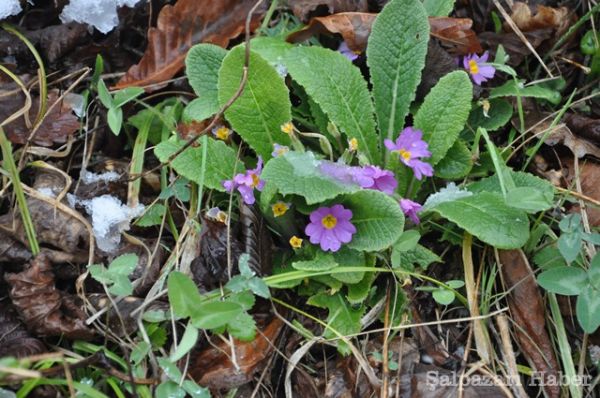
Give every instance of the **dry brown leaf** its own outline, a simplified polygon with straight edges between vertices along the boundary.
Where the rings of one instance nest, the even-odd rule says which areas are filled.
[[[508,303],[515,326],[514,331],[518,344],[526,358],[538,374],[545,380],[554,377],[557,381],[559,367],[553,349],[553,345],[546,330],[545,311],[545,306],[538,288],[535,277],[523,252],[519,250],[498,250],[501,263],[501,270],[506,291],[509,292]],[[552,398],[560,396],[560,385],[548,382],[545,388],[547,396]]]
[[[221,340],[215,345],[213,345],[199,353],[197,357],[193,359],[189,372],[193,379],[201,385],[214,389],[231,389],[242,385],[252,380],[254,374],[259,371],[273,352],[277,338],[282,330],[283,321],[278,318],[274,318],[263,329],[258,331],[256,338],[250,342],[234,341],[235,352],[238,368],[231,362],[230,357],[231,348],[228,343]]]
[[[48,147],[58,144],[62,144],[66,142],[68,137],[74,134],[80,128],[80,121],[73,113],[71,108],[66,102],[57,103],[46,115],[34,136],[32,142],[37,145]],[[26,143],[31,133],[31,128],[27,126],[24,117],[20,117],[4,126],[7,137],[13,144],[22,144]],[[19,90],[19,93],[9,95],[0,99],[0,123],[22,108],[25,101],[24,95]],[[32,124],[38,112],[39,102],[39,98],[32,98],[32,106],[29,112],[29,119]],[[48,94],[48,109],[59,100],[59,94],[58,90],[51,90]],[[12,85],[6,85],[10,90],[0,90],[0,94],[11,90]]]
[[[148,93],[164,86],[162,83],[172,78],[183,68],[186,55],[191,46],[201,42],[215,44],[226,48],[230,40],[240,35],[244,30],[244,26],[247,15],[255,3],[255,0],[179,0],[174,6],[168,5],[162,8],[159,14],[156,28],[150,28],[148,32],[148,44],[144,55],[138,64],[131,67],[114,88],[119,89],[132,86],[153,86],[145,88]],[[265,9],[264,3],[252,16],[251,29],[255,29],[259,24]]]
[[[591,142],[583,138],[581,138],[573,134],[569,128],[564,124],[559,124],[552,129],[550,135],[545,139],[545,144],[552,146],[561,143],[570,149],[574,156],[581,158],[587,155],[591,155],[599,159],[600,159],[600,148]],[[549,120],[542,123],[532,130],[536,135],[544,132],[549,129],[551,125],[551,121]]]
[[[289,35],[286,41],[293,42],[302,42],[315,35],[325,33],[342,35],[351,50],[361,52],[365,50],[372,25],[378,14],[372,13],[346,12],[326,16],[313,18],[306,27]],[[472,28],[472,20],[467,18],[435,17],[430,17],[431,36],[437,38],[451,53],[462,55],[470,53],[479,53],[483,50],[476,35]]]
[[[562,171],[565,176],[563,188],[572,189],[575,185],[575,178],[578,178],[581,185],[581,194],[600,202],[600,184],[597,183],[600,181],[600,165],[592,161],[579,161],[579,169],[577,174],[573,163],[573,159],[562,159],[563,171]],[[594,206],[586,206],[586,211],[589,223],[591,227],[596,227],[600,226],[600,209]],[[570,210],[574,212],[580,212],[579,205],[574,205]]]
[[[476,34],[471,28],[473,24],[473,20],[466,18],[438,17],[430,17],[429,19],[431,30],[431,36],[439,39],[444,46],[448,48],[451,53],[459,55],[463,55],[471,53],[479,53],[483,51],[482,47]]]
[[[296,16],[302,21],[306,21],[313,12],[319,13],[320,10],[329,14],[352,12],[368,12],[368,0],[288,0],[288,4],[295,16]]]
[[[541,5],[537,5],[534,13],[530,6],[523,2],[515,2],[512,8],[511,18],[521,31],[525,32],[548,28],[556,29],[559,36],[566,31],[572,22],[571,13],[567,7],[554,8]],[[510,27],[506,26],[504,30],[511,31]]]
[[[519,37],[513,32],[500,33],[492,32],[483,32],[479,34],[479,38],[485,48],[491,49],[492,56],[499,44],[503,46],[509,56],[507,64],[514,67],[520,65],[526,57],[532,53],[529,50],[523,43]],[[534,48],[538,48],[543,42],[552,36],[552,29],[540,29],[530,32],[523,32],[527,40]]]
[[[63,336],[73,339],[91,339],[94,335],[93,331],[85,325],[85,315],[80,306],[76,304],[73,297],[57,290],[55,286],[54,276],[52,272],[52,266],[46,255],[40,254],[30,262],[29,266],[22,272],[15,274],[6,274],[5,279],[11,288],[9,295],[20,317],[27,327],[29,331],[39,336]]]
[[[44,344],[39,340],[30,336],[23,324],[17,317],[16,313],[13,307],[7,303],[0,303],[0,358],[8,356],[13,356],[18,358],[42,353],[46,351]]]
[[[584,116],[577,114],[566,114],[564,120],[565,122],[572,132],[578,136],[582,137],[600,145],[600,119],[595,119]]]
[[[286,40],[293,43],[302,42],[317,34],[330,33],[341,34],[350,49],[359,52],[363,52],[367,45],[368,37],[371,31],[372,24],[377,15],[373,13],[345,12],[322,17],[318,17],[312,18],[307,26],[300,30],[289,35]]]

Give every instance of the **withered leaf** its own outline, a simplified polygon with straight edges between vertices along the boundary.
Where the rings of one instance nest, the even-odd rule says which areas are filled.
[[[317,34],[328,33],[334,33],[341,34],[350,49],[354,51],[361,52],[365,50],[373,22],[377,15],[373,13],[345,12],[322,17],[318,17],[312,18],[307,26],[300,30],[289,35],[286,40],[293,43],[304,41]]]
[[[189,372],[193,379],[201,385],[214,389],[231,389],[242,385],[252,380],[254,374],[264,366],[265,362],[273,352],[277,338],[282,330],[283,321],[278,318],[273,318],[257,335],[253,341],[249,342],[234,341],[238,370],[230,359],[230,347],[227,342],[221,340],[216,344],[210,346],[198,354],[192,361]]]
[[[579,169],[577,174],[576,172],[573,159],[562,159],[561,162],[563,166],[562,174],[566,176],[563,187],[571,189],[575,184],[575,179],[578,178],[581,185],[582,194],[595,200],[600,201],[600,186],[598,182],[600,179],[600,165],[592,161],[579,161]],[[590,226],[595,227],[600,226],[600,210],[593,206],[586,206],[586,212]],[[579,205],[575,205],[569,210],[574,211],[580,211]]]
[[[549,28],[556,29],[558,37],[567,30],[573,21],[572,18],[575,13],[571,13],[567,7],[554,8],[538,4],[533,12],[530,5],[523,2],[515,2],[512,7],[511,18],[521,31],[525,32]],[[509,31],[511,27],[505,26],[505,30]]]
[[[74,114],[69,106],[63,101],[58,104],[59,94],[57,90],[53,90],[48,93],[48,112],[33,137],[32,142],[37,145],[49,147],[58,144],[62,144],[66,142],[68,137],[74,134],[80,128],[80,122]],[[28,139],[31,133],[31,128],[27,126],[24,117],[20,117],[4,126],[5,131],[8,139],[15,144],[24,144]],[[0,98],[0,122],[5,120],[17,111],[21,109],[25,101],[24,95],[20,92]],[[29,111],[29,119],[32,123],[37,114],[39,105],[39,98],[34,97],[32,100],[32,105]],[[0,90],[0,93],[7,92],[13,90]]]
[[[174,6],[168,5],[163,7],[158,16],[157,27],[148,29],[148,44],[145,54],[137,65],[132,66],[114,88],[119,89],[132,86],[148,86],[145,91],[150,92],[161,88],[160,84],[173,77],[183,68],[186,54],[192,45],[202,42],[215,44],[226,48],[230,40],[238,36],[243,32],[246,18],[254,4],[255,0],[222,0],[218,1],[204,0],[179,0]],[[251,29],[255,29],[259,24],[266,7],[265,1],[252,16]]]
[[[501,43],[509,57],[507,64],[514,67],[520,65],[526,56],[530,55],[530,51],[528,49],[514,32],[501,33],[489,32],[483,32],[479,34],[479,38],[485,48],[489,48],[493,56],[495,50]],[[534,48],[538,48],[543,42],[552,36],[552,29],[540,29],[528,32],[523,32],[527,40]]]
[[[241,237],[244,247],[244,251],[249,254],[249,267],[260,276],[271,274],[271,253],[272,239],[265,220],[256,208],[243,204],[240,208],[240,223],[242,224]]]
[[[502,266],[501,270],[506,289],[509,293],[508,302],[513,321],[517,326],[514,330],[518,344],[526,358],[537,372],[545,380],[552,377],[558,378],[559,367],[553,349],[553,345],[546,330],[545,307],[535,277],[523,252],[519,250],[500,250],[499,255]],[[560,386],[556,383],[545,383],[545,390],[548,397],[560,397]]]
[[[0,302],[0,358],[8,356],[23,357],[38,354],[46,351],[44,344],[39,340],[31,336],[26,329],[21,321],[17,317],[17,315],[13,307],[7,303]]]
[[[287,2],[293,13],[302,21],[306,21],[313,11],[317,13],[322,10],[321,16],[325,12],[328,14],[332,14],[348,12],[368,12],[368,0],[288,0]]]
[[[15,274],[5,274],[5,280],[11,287],[9,295],[20,317],[27,327],[29,331],[39,336],[63,336],[73,339],[91,339],[94,335],[93,331],[85,325],[85,315],[80,306],[76,304],[73,297],[56,289],[50,261],[44,254],[40,254],[30,262],[29,266],[22,272]]]
[[[364,51],[367,45],[368,37],[377,14],[371,13],[346,12],[326,16],[313,18],[306,27],[289,35],[286,41],[293,42],[301,42],[317,34],[325,33],[342,35],[351,50],[356,51]],[[451,53],[462,55],[470,53],[478,53],[483,50],[476,34],[471,28],[473,23],[471,19],[465,18],[437,17],[430,17],[429,20],[431,29],[430,34],[441,42]]]
[[[431,32],[431,36],[439,39],[444,46],[448,47],[450,52],[455,54],[462,55],[470,53],[479,53],[483,51],[482,47],[476,34],[472,29],[473,21],[467,18],[437,17],[429,17]]]
[[[564,120],[565,122],[572,132],[578,136],[585,138],[599,145],[600,145],[600,119],[595,119],[587,117],[582,115],[576,114],[566,114]]]

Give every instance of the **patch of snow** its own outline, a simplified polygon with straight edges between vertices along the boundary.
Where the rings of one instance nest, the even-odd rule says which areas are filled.
[[[429,196],[425,202],[423,206],[423,210],[430,210],[441,203],[458,200],[459,199],[473,195],[473,193],[461,188],[457,187],[455,183],[451,182],[444,188],[440,189],[440,191]]]
[[[140,0],[71,0],[69,4],[63,8],[60,18],[64,23],[74,21],[81,23],[85,23],[94,27],[101,32],[105,34],[111,31],[119,23],[117,11],[117,7],[125,6],[132,7],[137,4]]]
[[[103,182],[107,183],[119,180],[120,176],[119,174],[113,171],[109,171],[104,173],[98,174],[84,170],[82,170],[80,174],[80,180],[85,184],[90,184],[99,182]]]
[[[12,15],[15,15],[22,11],[22,9],[19,0],[0,0],[0,20]]]
[[[78,202],[82,204],[92,219],[92,227],[96,242],[97,247],[101,250],[107,253],[112,253],[117,249],[121,239],[121,233],[128,230],[132,219],[139,216],[143,213],[145,207],[141,204],[133,208],[126,206],[116,197],[109,195],[104,195],[88,200],[79,201],[75,198],[74,203]],[[73,199],[68,198],[70,203]]]
[[[48,187],[42,187],[37,189],[38,192],[45,196],[51,197],[52,198],[56,198],[56,195],[53,189]]]

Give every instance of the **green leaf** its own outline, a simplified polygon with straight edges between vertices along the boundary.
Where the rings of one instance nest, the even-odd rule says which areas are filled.
[[[155,393],[157,398],[185,398],[186,394],[185,390],[179,386],[176,382],[170,380],[160,383],[156,389]]]
[[[367,265],[366,262],[365,253],[360,251],[352,250],[345,246],[343,246],[340,250],[334,253],[333,256],[337,264],[344,267],[363,267]],[[335,273],[331,275],[333,278],[346,284],[354,284],[360,282],[363,278],[365,274],[364,272],[345,272],[341,273]]]
[[[256,52],[263,58],[269,62],[273,67],[277,67],[279,65],[284,65],[286,53],[295,46],[280,38],[265,36],[260,36],[252,39],[251,44],[252,51]]]
[[[191,380],[184,380],[181,386],[192,398],[211,398],[210,392],[207,388],[199,386],[197,383]]]
[[[474,131],[479,127],[485,128],[488,132],[494,131],[507,124],[512,116],[513,112],[513,107],[508,101],[499,98],[497,99],[493,99],[489,101],[490,107],[487,118],[484,113],[482,105],[475,106],[470,113],[468,121],[468,124]]]
[[[109,92],[107,87],[102,79],[98,80],[98,87],[97,85],[98,92],[98,96],[102,104],[108,109],[113,108],[113,101],[112,97]]]
[[[600,291],[600,255],[596,254],[592,260],[590,266],[588,270],[588,276],[590,284],[596,289]]]
[[[206,169],[204,175],[204,185],[210,189],[224,191],[221,181],[231,179],[236,174],[244,171],[243,164],[237,160],[236,152],[222,141],[209,138],[206,140],[207,148]],[[201,167],[202,163],[202,154],[203,150],[200,145],[199,147],[192,147],[187,149],[172,161],[171,165],[178,174],[200,185],[202,173]],[[185,144],[185,141],[179,140],[174,136],[168,140],[162,142],[154,148],[155,154],[160,161],[164,162]]]
[[[384,7],[375,20],[368,40],[367,53],[367,61],[370,71],[373,88],[373,95],[381,139],[386,138],[392,139],[396,137],[404,124],[404,120],[408,112],[410,103],[414,100],[416,90],[421,78],[421,72],[424,67],[430,28],[425,9],[419,0],[392,0]]]
[[[578,256],[580,252],[582,247],[582,243],[583,231],[579,230],[563,232],[560,236],[558,240],[558,248],[561,254],[568,263],[573,262]]]
[[[309,271],[321,271],[328,270],[334,268],[338,266],[338,264],[335,260],[332,254],[318,251],[314,259],[302,261],[296,261],[292,263],[292,267],[298,270]]]
[[[128,87],[118,91],[114,94],[113,107],[119,108],[144,93],[144,89],[139,87]]]
[[[501,86],[493,88],[490,92],[489,98],[491,99],[500,97],[515,96],[519,95],[522,97],[528,97],[542,99],[546,100],[554,105],[558,105],[562,98],[559,92],[539,84],[524,86],[524,81],[515,81],[513,78]]]
[[[472,84],[467,74],[463,71],[454,71],[441,78],[437,84],[432,88],[415,116],[414,123],[415,127],[423,131],[423,138],[429,145],[429,149],[432,154],[431,158],[427,159],[430,164],[435,165],[443,158],[454,143],[465,126],[471,108],[472,92]]]
[[[576,308],[576,312],[579,323],[584,331],[589,334],[594,333],[600,326],[600,290],[589,288],[582,291],[577,300]]]
[[[364,311],[364,305],[354,309],[341,294],[337,293],[333,295],[329,295],[325,293],[321,293],[309,298],[307,304],[328,309],[328,314],[327,323],[329,327],[325,329],[324,334],[325,338],[339,337],[338,334],[343,336],[353,334],[360,332],[361,328],[360,320]],[[347,345],[341,340],[337,340],[338,349],[342,354],[346,355],[351,352]],[[336,333],[330,329],[330,328],[335,329]]]
[[[415,247],[407,251],[400,250],[401,246],[394,245],[391,257],[392,268],[402,268],[411,271],[418,267],[425,270],[431,263],[443,261],[439,256],[418,243]]]
[[[389,196],[381,192],[374,190],[363,190],[347,196],[342,200],[342,204],[353,212],[351,223],[356,227],[357,231],[352,240],[348,245],[349,248],[357,250],[370,252],[383,250],[394,244],[402,234],[404,223],[404,215],[398,203]]]
[[[227,327],[228,332],[234,337],[239,340],[244,341],[251,341],[255,339],[256,333],[256,324],[252,316],[244,312],[240,314],[232,320],[228,322]]]
[[[509,190],[508,189],[505,201],[509,205],[516,208],[521,209],[529,213],[535,213],[549,209],[553,206],[552,195],[549,198],[543,191],[530,187],[517,187]]]
[[[269,289],[266,283],[262,278],[254,277],[248,280],[248,288],[255,294],[259,296],[267,299],[271,297]]]
[[[435,301],[442,305],[447,305],[445,306],[452,304],[455,298],[455,294],[452,291],[444,289],[437,289],[432,292],[432,295]]]
[[[161,224],[162,220],[166,213],[166,207],[160,203],[156,203],[149,207],[146,211],[135,223],[136,226],[143,227],[148,227]]]
[[[122,296],[126,296],[131,295],[133,291],[133,287],[129,279],[129,275],[134,271],[138,263],[138,255],[131,253],[119,256],[112,261],[107,269],[100,265],[91,265],[89,268],[92,277],[100,282],[110,286],[109,292],[115,295]]]
[[[428,15],[433,17],[437,16],[444,17],[449,15],[452,10],[454,6],[455,0],[423,0],[423,5]]]
[[[202,300],[195,283],[186,275],[177,271],[172,271],[169,276],[167,283],[169,302],[175,315],[181,318],[189,317],[194,311],[196,307]]]
[[[109,127],[113,133],[118,136],[120,132],[122,125],[123,115],[122,110],[123,109],[119,108],[112,107],[108,109],[107,116],[107,120]]]
[[[190,84],[198,97],[200,101],[191,107],[195,101],[189,104],[187,108],[193,107],[188,111],[188,115],[193,115],[195,120],[203,120],[217,113],[220,107],[218,95],[218,79],[219,73],[223,60],[227,53],[227,50],[212,44],[204,43],[193,46],[188,52],[185,60],[186,66],[186,74]]]
[[[484,242],[501,249],[512,249],[521,247],[526,243],[529,236],[529,223],[526,213],[520,210],[507,206],[502,196],[495,193],[483,192],[449,202],[441,203],[431,209],[464,229]]]
[[[202,121],[207,119],[214,115],[218,110],[214,110],[214,106],[209,102],[207,98],[201,97],[203,98],[197,98],[193,100],[185,107],[183,111],[182,118],[184,122],[198,121]]]
[[[364,277],[357,283],[351,284],[347,284],[348,292],[346,296],[347,300],[352,304],[359,304],[363,302],[368,296],[371,290],[372,284],[377,274],[370,272],[364,274]]]
[[[251,51],[247,81],[242,94],[225,112],[225,116],[232,127],[254,150],[266,160],[270,158],[275,143],[290,145],[290,139],[288,135],[281,131],[281,125],[291,120],[291,106],[288,89],[274,68],[265,60],[255,53]],[[219,90],[219,104],[222,106],[232,98],[238,90],[242,78],[245,50],[243,46],[238,46],[231,50],[224,59],[219,74],[218,84]]]
[[[456,140],[450,149],[437,165],[435,169],[435,176],[441,178],[448,180],[454,180],[463,178],[470,172],[473,166],[473,161],[471,153],[464,142],[460,140]]]
[[[539,285],[550,292],[563,295],[578,295],[588,287],[587,273],[582,269],[577,267],[559,266],[560,267],[555,267],[541,273],[537,278]]]
[[[547,246],[542,249],[534,256],[533,260],[536,265],[543,270],[552,268],[558,266],[566,266],[566,263],[563,257],[557,247]]]
[[[197,341],[199,334],[198,329],[189,323],[188,324],[175,352],[169,357],[170,361],[175,362],[182,358],[194,347]]]
[[[195,327],[205,329],[214,329],[224,326],[244,311],[241,305],[237,303],[229,301],[211,301],[196,305],[192,313],[192,323]]]
[[[517,171],[517,172],[507,169],[509,173],[508,172],[508,177],[513,181],[516,188],[525,187],[534,188],[540,191],[545,198],[550,202],[553,200],[554,192],[554,187],[546,180],[535,176],[529,173]],[[502,193],[498,176],[494,175],[470,184],[468,186],[469,191],[477,193],[478,192],[489,192]]]
[[[179,382],[182,377],[182,374],[175,363],[166,358],[157,358],[158,363],[165,374],[170,380]]]
[[[411,230],[405,231],[393,246],[393,251],[402,252],[410,251],[416,247],[421,236],[418,230],[412,229]]]
[[[135,365],[138,365],[148,354],[150,352],[151,346],[150,344],[144,341],[140,341],[140,342],[136,344],[136,345],[131,352],[130,357],[131,362]]]
[[[320,47],[295,47],[286,54],[286,65],[293,79],[298,82],[329,117],[330,121],[334,124],[349,138],[354,138],[358,140],[359,150],[364,152],[370,162],[374,164],[379,162],[380,156],[373,112],[374,110],[367,84],[358,68],[340,53]]]
[[[262,179],[276,186],[280,193],[284,195],[295,194],[304,197],[309,205],[322,202],[329,199],[332,199],[341,194],[356,192],[361,188],[355,184],[345,184],[332,178],[322,173],[319,168],[320,161],[316,159],[312,152],[299,153],[301,152],[290,151],[284,155],[270,160],[266,165],[261,175]]]

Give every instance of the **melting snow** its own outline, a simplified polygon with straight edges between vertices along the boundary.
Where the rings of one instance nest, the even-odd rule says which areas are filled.
[[[1,0],[0,3],[0,20],[5,18],[9,16],[18,14],[22,9],[19,0]]]
[[[106,34],[118,25],[118,20],[117,7],[125,6],[132,7],[137,4],[140,0],[71,0],[69,4],[65,6],[60,16],[61,19],[64,23],[74,21],[91,25],[101,32]]]
[[[88,200],[80,200],[72,195],[68,195],[68,201],[72,206],[78,203],[84,206],[87,212],[92,217],[92,227],[96,242],[97,247],[101,250],[107,253],[112,253],[117,249],[121,239],[121,233],[128,230],[132,219],[142,214],[144,210],[144,206],[140,204],[136,208],[131,208],[125,205],[116,197],[109,195],[104,195]]]
[[[119,174],[113,171],[109,171],[104,173],[98,174],[84,170],[82,170],[80,174],[80,180],[85,184],[90,184],[100,182],[104,182],[106,183],[116,181],[120,178]]]

